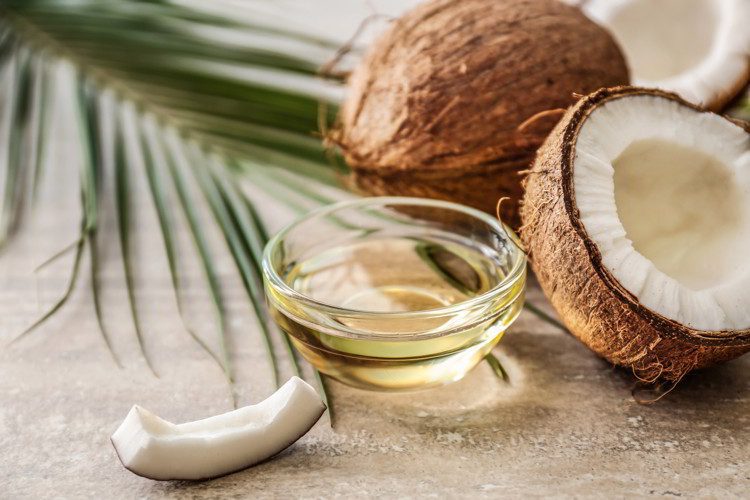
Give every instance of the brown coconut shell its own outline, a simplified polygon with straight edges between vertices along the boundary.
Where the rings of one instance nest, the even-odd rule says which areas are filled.
[[[625,59],[610,35],[575,8],[554,0],[435,0],[422,4],[399,19],[382,35],[350,77],[348,94],[339,117],[341,127],[330,137],[339,146],[353,171],[352,182],[356,188],[374,195],[408,195],[456,201],[494,214],[499,197],[511,198],[503,207],[503,219],[518,227],[517,207],[522,195],[520,173],[528,168],[537,149],[568,106],[575,102],[574,92],[582,95],[603,87],[629,83]]]
[[[578,134],[581,126],[595,108],[610,100],[645,94],[657,96],[678,102],[699,112],[706,112],[672,94],[657,90],[627,87],[600,90],[582,99],[566,113],[539,151],[532,170],[525,182],[526,193],[521,212],[523,223],[521,236],[542,289],[570,331],[596,353],[617,365],[631,368],[637,377],[646,380],[678,380],[689,371],[732,359],[750,351],[750,330],[730,331],[705,331],[693,329],[665,317],[641,304],[638,299],[621,285],[603,265],[600,251],[588,235],[581,221],[576,202],[573,180],[573,164]]]
[[[734,82],[734,85],[717,94],[714,100],[706,104],[707,109],[717,112],[727,112],[725,109],[741,94],[743,90],[747,88],[750,83],[750,62],[747,62],[745,69],[744,74]]]

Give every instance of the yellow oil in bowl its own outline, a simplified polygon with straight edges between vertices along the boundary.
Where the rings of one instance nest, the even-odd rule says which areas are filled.
[[[324,209],[291,226],[268,245],[264,267],[269,304],[273,317],[305,359],[322,372],[351,385],[372,389],[411,389],[437,385],[459,379],[488,354],[520,312],[525,284],[525,259],[506,229],[484,214],[462,206],[437,201],[402,198],[371,198]]]

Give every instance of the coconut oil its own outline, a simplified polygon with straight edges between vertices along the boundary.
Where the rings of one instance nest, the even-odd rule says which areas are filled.
[[[519,313],[523,300],[525,271],[508,284],[509,275],[519,270],[509,267],[507,256],[477,240],[445,232],[431,231],[429,235],[392,235],[366,231],[359,237],[314,253],[307,258],[290,262],[280,273],[281,279],[295,294],[275,293],[274,287],[269,287],[269,301],[273,317],[302,355],[319,370],[352,385],[367,388],[405,389],[442,384],[460,378],[493,348]],[[308,302],[325,305],[321,308],[305,307]],[[479,300],[489,295],[492,300]]]

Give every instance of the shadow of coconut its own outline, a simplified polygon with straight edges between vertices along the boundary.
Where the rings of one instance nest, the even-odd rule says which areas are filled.
[[[574,380],[579,366],[592,366],[600,370],[605,365],[592,356],[587,363],[572,363],[567,359],[571,350],[579,356],[588,353],[577,341],[561,333],[543,334],[532,334],[522,331],[513,331],[494,352],[509,375],[509,381],[500,380],[487,363],[481,363],[459,381],[436,388],[418,391],[393,393],[365,391],[348,387],[336,382],[331,382],[335,412],[335,432],[346,433],[365,428],[371,429],[378,434],[419,433],[423,428],[461,428],[481,431],[501,424],[506,428],[514,426],[527,429],[535,425],[544,425],[544,419],[551,415],[550,402],[570,391],[557,391],[554,384]]]
[[[679,382],[675,385],[670,384],[654,385],[640,384],[630,371],[622,369],[616,370],[621,379],[624,383],[628,383],[633,387],[640,386],[634,393],[637,400],[651,407],[663,409],[670,411],[688,406],[696,410],[714,410],[721,407],[730,407],[737,403],[747,405],[750,386],[750,378],[747,371],[750,366],[750,359],[744,357],[723,364],[689,373]]]
[[[732,440],[748,418],[748,359],[743,359],[687,376],[677,389],[656,404],[646,406],[636,403],[630,393],[635,378],[601,360],[574,338],[562,332],[535,333],[518,329],[495,351],[510,374],[510,384],[498,379],[486,363],[481,364],[460,381],[443,387],[407,393],[389,393],[362,391],[331,381],[335,413],[335,430],[321,422],[309,435],[269,461],[231,475],[201,483],[180,482],[153,484],[150,492],[168,494],[191,492],[197,496],[218,484],[223,488],[262,492],[280,478],[300,484],[314,482],[320,470],[345,468],[351,463],[373,468],[386,475],[402,473],[402,457],[451,455],[453,461],[463,454],[500,454],[511,462],[535,453],[550,455],[563,453],[585,456],[607,450],[620,450],[635,446],[655,450],[721,446]]]

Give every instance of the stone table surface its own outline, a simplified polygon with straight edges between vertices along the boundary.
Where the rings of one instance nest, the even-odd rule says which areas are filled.
[[[313,498],[392,497],[525,497],[550,496],[630,498],[654,496],[747,497],[750,487],[750,356],[686,377],[670,395],[648,407],[634,402],[632,377],[600,360],[574,338],[524,312],[495,352],[509,371],[510,383],[497,379],[485,363],[461,381],[438,389],[405,394],[370,393],[330,383],[335,417],[333,428],[327,414],[306,436],[276,458],[248,470],[207,482],[154,482],[131,474],[120,465],[108,438],[135,402],[176,423],[200,418],[231,409],[228,388],[219,369],[189,337],[178,315],[152,207],[140,185],[134,222],[137,294],[146,347],[160,377],[150,374],[138,349],[129,313],[112,215],[103,217],[101,230],[103,305],[106,326],[122,368],[118,368],[105,347],[95,321],[86,256],[80,281],[67,305],[44,326],[14,343],[9,342],[57,299],[67,283],[72,255],[67,255],[34,274],[34,267],[75,238],[79,216],[74,138],[69,135],[47,153],[54,168],[48,169],[39,208],[13,244],[0,256],[0,498],[146,498],[287,497]],[[274,388],[254,318],[221,239],[206,222],[216,253],[229,314],[229,334],[240,404],[251,404],[269,395]],[[216,348],[212,311],[195,257],[186,251],[182,262],[188,323]],[[288,222],[295,214],[252,186],[247,186],[273,230]],[[529,301],[548,307],[537,287],[530,286]],[[183,227],[180,248],[190,248]]]
[[[632,380],[595,357],[575,339],[524,313],[496,352],[510,373],[510,384],[499,380],[482,364],[463,380],[442,388],[407,394],[386,394],[361,391],[331,383],[336,426],[325,416],[308,435],[276,458],[251,469],[207,482],[155,482],[132,475],[119,464],[108,437],[136,402],[175,422],[193,420],[230,409],[226,387],[217,368],[188,339],[177,321],[170,286],[164,281],[141,294],[147,343],[161,377],[149,374],[135,348],[126,313],[114,308],[107,316],[124,369],[117,369],[98,335],[85,288],[49,326],[0,351],[0,498],[147,498],[286,497],[314,498],[391,497],[504,497],[559,496],[628,498],[649,496],[742,497],[750,491],[750,358],[689,376],[666,398],[651,406],[638,405],[631,395]],[[250,319],[234,321],[231,327],[241,404],[255,402],[272,392],[268,369]],[[5,260],[0,301],[3,341],[38,314],[27,274],[15,275]],[[111,289],[111,302],[123,304],[123,290]],[[44,303],[49,303],[47,289],[57,279],[44,277]],[[532,287],[529,299],[542,302],[539,291]],[[244,297],[234,295],[239,310]]]
[[[51,200],[0,260],[0,497],[18,498],[243,497],[525,497],[529,496],[636,497],[655,495],[722,497],[741,497],[750,491],[750,357],[688,376],[668,397],[648,407],[636,403],[631,394],[633,379],[597,358],[574,338],[524,312],[496,352],[511,375],[509,384],[498,379],[483,363],[463,380],[442,388],[407,394],[389,394],[360,391],[331,382],[335,420],[333,429],[327,415],[300,441],[274,459],[248,470],[208,482],[155,482],[132,475],[119,464],[108,438],[135,402],[172,421],[189,421],[231,409],[227,388],[219,370],[189,338],[179,320],[153,218],[145,202],[138,215],[138,304],[142,317],[146,347],[159,373],[159,379],[148,372],[134,340],[116,247],[113,242],[103,270],[105,322],[123,368],[117,368],[98,334],[86,273],[68,305],[45,326],[12,344],[8,342],[53,302],[66,284],[71,256],[34,275],[32,268],[73,238],[77,214],[74,197],[50,196]],[[230,313],[230,337],[241,405],[258,401],[273,391],[270,372],[245,295],[236,281],[228,256],[219,256]],[[189,320],[196,330],[211,333],[211,310],[197,271],[185,266]],[[267,200],[262,202],[277,225],[290,217]],[[537,287],[531,286],[528,299],[538,304],[546,304]],[[104,240],[116,241],[110,227]],[[215,337],[205,336],[215,346]]]

